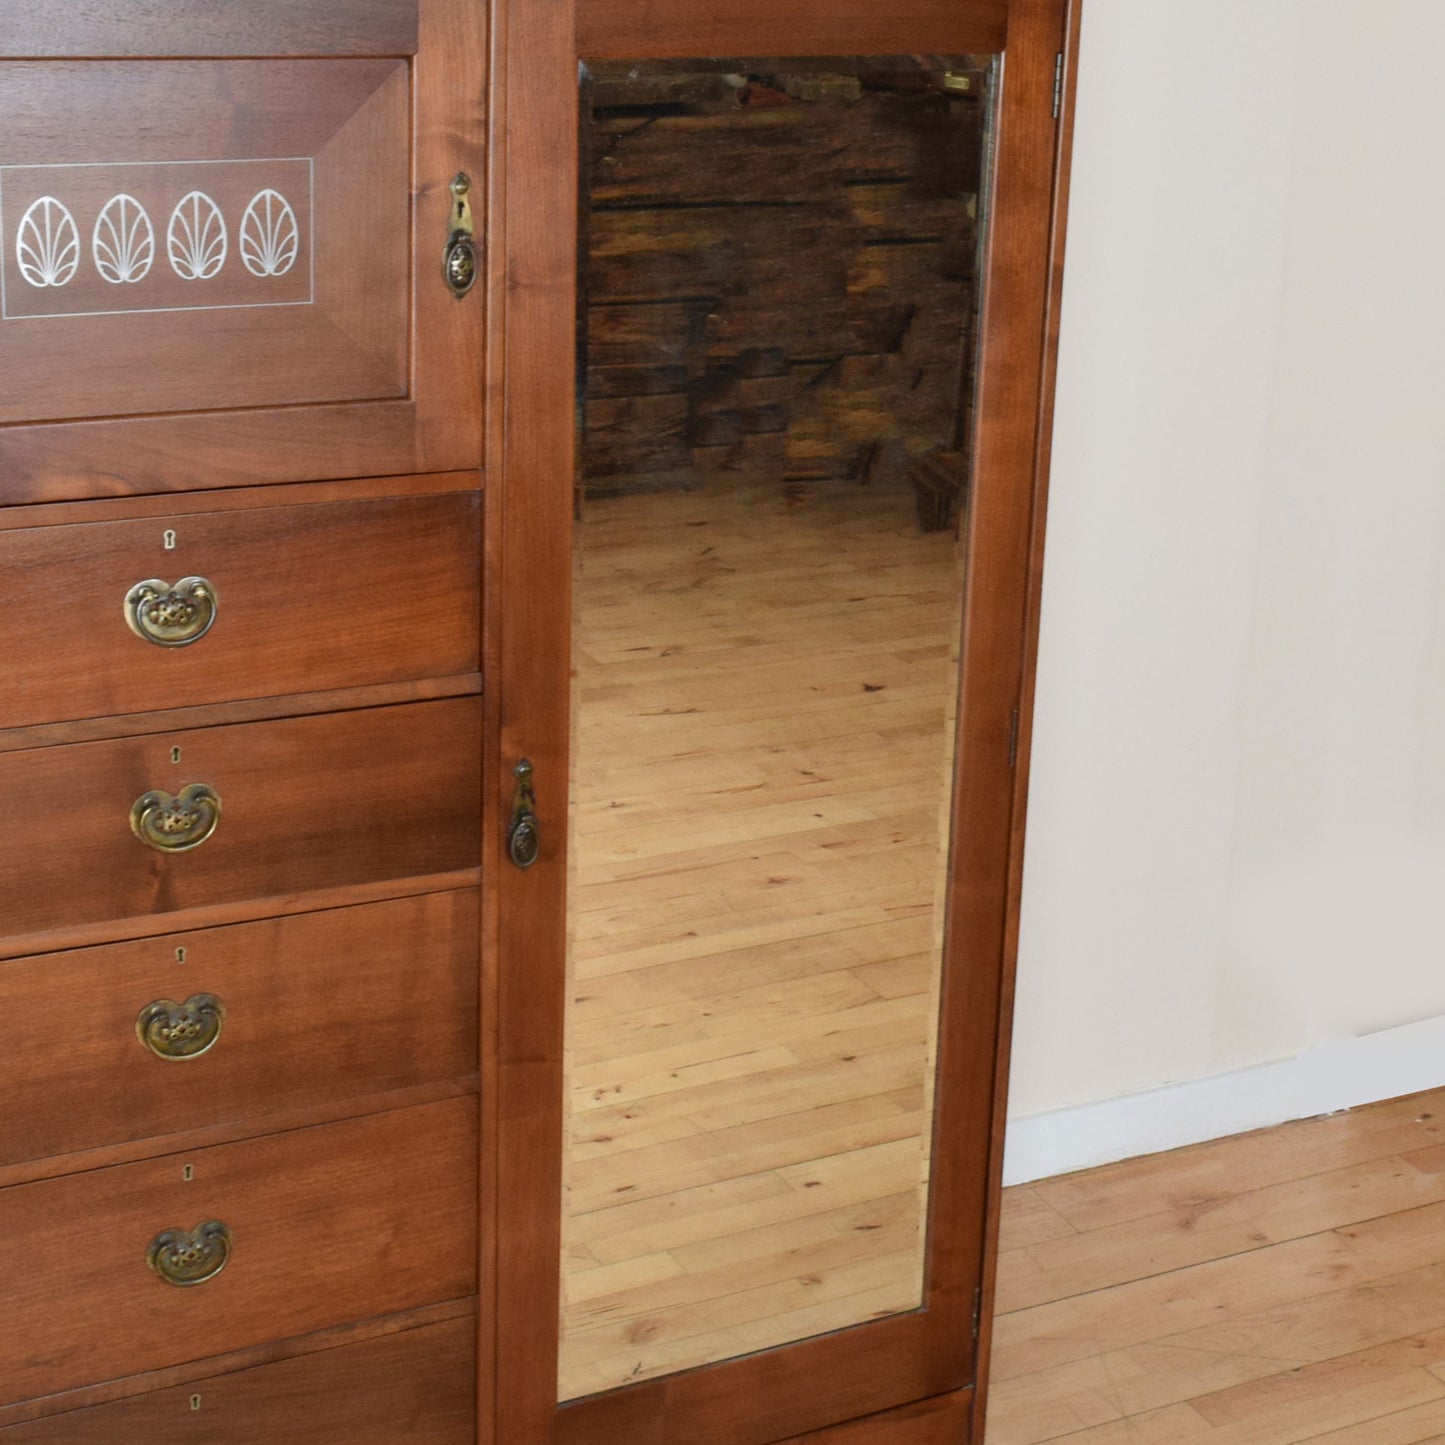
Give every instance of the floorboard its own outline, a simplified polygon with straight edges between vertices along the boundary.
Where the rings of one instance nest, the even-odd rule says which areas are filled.
[[[986,1445],[1303,1445],[1445,1445],[1445,1089],[1005,1191],[996,1346]]]

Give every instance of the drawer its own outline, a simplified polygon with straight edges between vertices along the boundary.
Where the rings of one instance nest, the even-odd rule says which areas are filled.
[[[198,1381],[189,1384],[0,1431],[0,1445],[472,1445],[476,1438],[475,1324],[467,1318]]]
[[[6,605],[0,612],[0,654],[6,659],[6,683],[0,699],[0,728],[474,673],[479,670],[480,495],[467,492],[94,522],[0,532],[0,574],[6,578]],[[150,604],[137,600],[138,626],[156,631],[152,615],[173,619],[164,645],[146,640],[128,623],[126,597],[145,582],[163,583]],[[170,597],[173,585],[185,578],[204,578],[208,591]],[[207,630],[190,642],[177,641],[209,622]]]
[[[477,1288],[476,1100],[464,1098],[0,1190],[0,1280],[3,1284],[5,1329],[0,1331],[0,1404],[6,1404],[474,1294]],[[171,1250],[185,1252],[182,1234],[209,1225],[195,1240],[187,1264],[193,1275],[225,1262],[215,1277],[188,1285],[168,1283],[149,1262],[150,1253],[169,1231]]]
[[[312,890],[475,868],[480,857],[480,703],[474,697],[16,752],[0,756],[0,912],[7,936],[23,936],[58,927],[150,916],[203,905],[300,895]],[[188,785],[211,787],[222,805],[214,835],[185,852],[161,852],[141,842],[131,829],[136,801],[159,791],[179,799]],[[208,806],[194,794],[172,821],[171,843],[193,842],[210,817]]]
[[[478,1047],[477,991],[478,907],[476,893],[458,891],[0,962],[0,1165],[145,1138],[476,1074]]]

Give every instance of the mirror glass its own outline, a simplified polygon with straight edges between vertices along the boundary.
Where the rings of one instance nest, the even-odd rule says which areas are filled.
[[[946,897],[980,273],[995,66],[986,55],[608,62],[583,67],[577,526],[567,1060],[569,1094],[560,1396],[568,1400],[912,1310],[923,1302],[934,1061]]]

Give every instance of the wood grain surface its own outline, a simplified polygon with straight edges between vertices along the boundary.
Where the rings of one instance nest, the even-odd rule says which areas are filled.
[[[11,961],[0,968],[0,1120],[0,1165],[172,1134],[180,1127],[203,1129],[293,1111],[345,1107],[351,1095],[374,1095],[472,1076],[476,1071],[476,894],[446,893]],[[226,1010],[219,1039],[206,1053],[187,1060],[161,1060],[143,1046],[135,1031],[138,1014],[157,1000],[180,1002],[198,994],[214,995]],[[38,1020],[65,1016],[64,1044]]]
[[[12,825],[0,839],[0,911],[9,938],[31,940],[30,952],[45,951],[47,930],[146,918],[191,908],[475,867],[479,851],[477,758],[481,718],[475,699],[453,700],[9,753],[0,758],[0,797],[5,797]],[[188,853],[164,854],[141,843],[131,832],[130,813],[137,798],[156,788],[175,794],[196,781],[211,785],[221,797],[221,819],[213,837]]]
[[[475,1110],[471,1100],[459,1099],[0,1191],[0,1278],[7,1280],[6,1329],[0,1339],[0,1404],[192,1360],[276,1338],[466,1295],[474,1287],[476,1262],[470,1203],[475,1193]],[[221,1274],[204,1284],[182,1289],[164,1283],[147,1267],[147,1246],[163,1229],[192,1228],[207,1220],[222,1220],[234,1234],[233,1254]]]
[[[127,1400],[69,1412],[54,1418],[0,1430],[3,1445],[259,1445],[317,1445],[319,1438],[354,1445],[471,1445],[474,1440],[475,1323],[464,1318],[274,1363],[202,1378]]]
[[[9,602],[0,618],[0,647],[7,660],[7,683],[0,705],[0,729],[239,700],[472,674],[479,670],[480,574],[480,497],[465,494],[225,511],[0,532],[0,566],[8,580]],[[203,637],[183,647],[161,647],[139,637],[127,624],[122,604],[133,586],[150,578],[171,585],[188,576],[204,576],[218,600],[215,622]],[[57,646],[57,617],[64,617],[64,646]]]
[[[522,873],[503,861],[494,874],[496,995],[496,1138],[497,1336],[493,1370],[500,1385],[491,1404],[496,1445],[551,1441],[556,1408],[562,1209],[562,1048],[566,932],[569,676],[571,616],[578,170],[578,73],[573,41],[574,0],[494,0],[492,13],[505,79],[495,120],[493,162],[502,210],[490,250],[495,300],[489,349],[496,403],[489,417],[488,488],[501,525],[492,535],[500,552],[487,607],[498,666],[492,689],[498,703],[493,764],[497,769],[497,830],[513,800],[512,768],[524,757],[533,761],[542,846],[537,865]]]
[[[0,13],[0,56],[20,58],[122,56],[142,58],[156,56],[350,55],[407,54],[417,49],[417,5],[389,0],[247,0],[246,5],[217,5],[211,0],[32,0],[21,10]]]
[[[171,1389],[176,1386],[295,1359],[344,1346],[383,1339],[406,1331],[458,1320],[478,1320],[477,1298],[463,1297],[393,1314],[349,1322],[301,1336],[267,1340],[263,1343],[189,1362],[0,1407],[0,1429],[35,1422]]]
[[[1065,12],[1052,216],[1050,230],[1050,276],[1042,370],[1034,504],[1024,625],[1024,662],[1020,700],[1006,914],[995,1055],[988,1192],[986,1205],[977,1384],[973,1402],[973,1430],[982,1433],[989,1393],[1002,1181],[1012,1048],[1024,856],[1042,596],[1047,508],[1063,286],[1083,0],[1069,0]]]
[[[969,1445],[971,1392],[963,1391],[822,1431],[795,1438],[784,1445]]]
[[[1006,1190],[987,1445],[1133,1445],[1437,1445],[1445,1433],[1445,1093],[1441,1090]]]
[[[817,56],[845,54],[985,53],[1003,50],[1011,0],[904,0],[884,7],[873,0],[799,0],[783,5],[761,0],[579,0],[577,11],[577,53],[583,58],[719,57],[741,55]]]

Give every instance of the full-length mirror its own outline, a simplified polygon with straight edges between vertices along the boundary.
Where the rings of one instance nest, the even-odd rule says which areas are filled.
[[[567,1068],[569,1101],[560,1397],[575,1398],[917,1309],[923,1301],[936,1029],[948,892],[952,794],[979,297],[994,65],[986,55],[604,62],[583,68],[579,417]]]

